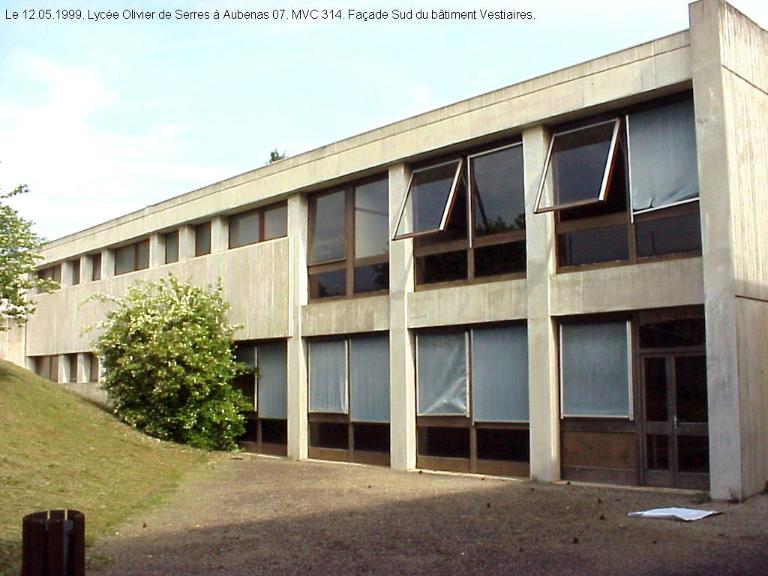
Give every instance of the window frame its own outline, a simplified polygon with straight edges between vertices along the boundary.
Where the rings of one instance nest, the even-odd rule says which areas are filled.
[[[482,248],[522,243],[527,254],[527,228],[477,236],[475,228],[475,194],[472,182],[471,168],[473,159],[505,150],[524,146],[521,139],[505,142],[498,142],[493,145],[477,148],[463,152],[460,157],[466,161],[466,172],[462,171],[460,176],[465,178],[465,185],[467,220],[467,237],[442,241],[438,240],[425,244],[420,243],[421,238],[428,234],[413,235],[414,241],[413,252],[415,267],[415,291],[469,284],[519,279],[525,279],[527,272],[527,262],[526,270],[479,276],[476,274],[475,251]],[[433,282],[420,282],[418,260],[426,257],[457,252],[465,252],[467,275],[463,278]],[[523,204],[525,207],[525,196],[523,192]],[[524,164],[522,176],[524,185]]]
[[[700,215],[700,197],[685,200],[669,205],[634,212],[632,208],[632,195],[630,174],[631,166],[630,160],[631,146],[629,139],[629,115],[644,110],[649,110],[679,101],[686,101],[693,98],[688,91],[665,98],[644,102],[638,105],[625,108],[619,113],[611,113],[593,118],[594,122],[587,120],[586,126],[601,124],[600,118],[608,118],[602,122],[619,121],[621,125],[616,146],[624,146],[624,178],[625,210],[621,212],[563,220],[562,211],[566,211],[574,206],[552,210],[555,215],[555,250],[556,274],[592,270],[650,262],[700,257],[702,253],[701,248],[646,256],[641,256],[638,251],[638,238],[637,225],[650,220],[672,219],[693,215]],[[569,233],[615,227],[626,226],[627,246],[627,258],[579,264],[564,264],[560,256],[561,236]],[[618,149],[616,149],[608,167],[612,172]],[[570,128],[558,133],[571,131]],[[699,224],[699,234],[701,234],[701,224]],[[543,178],[539,186],[544,184]],[[599,204],[594,202],[589,205]]]
[[[358,259],[355,256],[355,207],[356,189],[367,184],[386,181],[388,187],[388,174],[382,173],[364,179],[353,181],[343,185],[308,195],[308,234],[307,271],[309,299],[310,303],[381,295],[389,293],[389,280],[385,289],[362,291],[355,291],[355,272],[357,268],[382,264],[389,266],[389,248],[385,253]],[[317,217],[317,199],[324,196],[343,193],[344,205],[344,225],[343,238],[344,244],[343,257],[312,263],[314,252],[313,241]],[[313,284],[313,276],[329,272],[338,272],[344,270],[345,289],[343,294],[323,297],[318,295]],[[386,222],[389,226],[389,210]],[[389,246],[389,234],[387,233],[387,245]],[[387,196],[387,206],[389,206],[388,195]]]
[[[91,281],[97,281],[101,280],[102,270],[102,252],[98,252],[89,255],[91,266]]]
[[[593,205],[605,201],[612,168],[622,122],[622,114],[612,118],[564,130],[553,132],[551,136],[543,171],[538,188],[537,196],[534,210],[534,214],[558,211],[576,207]],[[575,133],[599,126],[610,124],[614,124],[611,140],[601,182],[600,190],[597,198],[593,200],[581,200],[564,203],[558,203],[554,197],[554,191],[551,205],[542,207],[541,202],[548,178],[549,169],[551,165],[553,150],[557,137]]]
[[[452,211],[459,182],[462,176],[463,160],[463,156],[454,159],[446,160],[431,164],[418,168],[412,170],[409,179],[405,194],[401,203],[395,228],[395,232],[390,240],[398,240],[428,235],[440,231],[444,231]],[[414,176],[419,173],[449,165],[455,163],[457,164],[449,192],[445,202],[439,226],[436,228],[414,232],[400,234],[398,231],[400,227],[404,213],[410,197]]]
[[[281,201],[229,214],[227,217],[228,238],[227,239],[227,249],[230,250],[245,247],[275,239],[283,238],[287,236],[287,220],[285,228],[286,233],[276,237],[266,238],[266,213],[275,210],[287,208],[287,201]],[[244,243],[233,244],[232,222],[249,215],[256,215],[258,220],[257,240]],[[286,221],[287,219],[287,210],[286,212]]]
[[[113,249],[115,254],[114,260],[113,273],[114,276],[119,276],[143,270],[149,269],[150,265],[150,252],[151,248],[149,239],[147,238],[131,243],[116,247]],[[131,269],[122,272],[118,272],[117,268],[118,264],[117,252],[120,250],[128,249],[131,248],[131,254],[132,264]],[[147,265],[140,268],[139,265],[139,250],[142,245],[146,245],[147,255]]]
[[[631,317],[614,318],[597,316],[575,321],[564,321],[558,323],[558,366],[559,388],[559,412],[560,420],[570,419],[575,420],[603,420],[622,421],[634,423],[635,419],[634,413],[635,403],[634,397],[635,389],[633,361],[634,350],[633,321]],[[598,324],[610,322],[618,323],[623,321],[625,323],[626,335],[627,361],[628,415],[565,414],[564,406],[563,351],[563,327],[567,325],[586,324]]]

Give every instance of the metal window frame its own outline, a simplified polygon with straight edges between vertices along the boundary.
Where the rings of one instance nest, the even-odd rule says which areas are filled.
[[[472,160],[476,158],[488,155],[512,148],[519,147],[523,147],[522,141],[511,144],[502,146],[476,153],[467,156],[467,184],[468,196],[467,200],[468,208],[468,224],[469,248],[474,247],[475,236],[476,232],[474,224],[475,219],[474,215],[475,209],[474,204],[476,192],[472,186]],[[523,179],[524,177],[524,166],[523,168]]]
[[[464,158],[461,157],[412,170],[406,190],[399,212],[394,234],[390,240],[399,240],[432,234],[440,231],[444,231],[453,205],[459,180],[461,176]],[[416,174],[444,166],[456,163],[456,169],[449,193],[444,206],[440,224],[437,228],[420,231],[401,234],[398,232],[400,227],[406,206],[411,195],[413,180]]]
[[[535,214],[558,211],[564,209],[594,204],[605,201],[608,186],[608,182],[615,154],[621,122],[621,117],[616,117],[612,119],[594,123],[554,133],[551,137],[541,179],[539,184],[534,211]],[[553,204],[542,208],[541,204],[551,163],[552,155],[555,142],[558,136],[566,135],[613,123],[614,127],[605,164],[599,195],[596,199],[582,200],[565,203],[557,203],[553,197]]]
[[[560,402],[560,418],[620,419],[623,420],[634,421],[634,400],[633,395],[634,391],[633,372],[632,337],[632,319],[625,319],[626,326],[627,366],[628,406],[628,415],[610,415],[602,414],[598,415],[586,414],[566,414],[564,408],[564,390],[563,367],[563,327],[567,325],[575,325],[572,323],[560,323],[558,331],[559,342],[558,343],[559,382]],[[590,324],[606,323],[610,322],[610,320],[593,322]]]

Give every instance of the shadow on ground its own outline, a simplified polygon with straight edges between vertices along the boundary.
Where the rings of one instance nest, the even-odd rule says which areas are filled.
[[[400,473],[381,469],[309,462],[302,463],[247,457],[243,460],[222,460],[191,481],[164,507],[121,528],[119,533],[95,547],[94,555],[110,559],[97,575],[246,574],[652,574],[673,575],[704,574],[732,575],[768,574],[765,546],[768,541],[768,497],[758,497],[744,504],[714,504],[695,506],[690,495],[567,486],[558,486],[430,474]],[[726,514],[691,524],[626,518],[628,511],[673,505],[720,509]]]

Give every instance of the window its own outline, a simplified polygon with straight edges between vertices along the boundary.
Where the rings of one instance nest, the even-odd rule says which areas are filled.
[[[553,134],[536,204],[536,212],[556,211],[558,267],[567,267],[618,261],[634,262],[644,258],[700,251],[701,242],[693,103],[689,98],[636,109],[620,117],[557,131]]]
[[[102,259],[101,253],[98,253],[90,255],[92,269],[91,276],[92,281],[97,281],[101,279],[101,275]]]
[[[591,417],[632,419],[633,415],[631,405],[630,322],[616,321],[576,324],[563,324],[560,328],[561,411],[563,417]]]
[[[429,284],[508,275],[524,275],[526,267],[524,186],[522,145],[518,143],[469,154],[453,161],[443,162],[414,170],[399,218],[396,238],[415,236],[414,247],[417,284]]]
[[[235,350],[236,359],[250,367],[251,371],[238,378],[234,384],[245,394],[252,407],[252,411],[246,415],[246,434],[241,439],[245,446],[253,449],[257,452],[278,455],[285,455],[287,442],[287,351],[285,341],[257,343],[237,343]]]
[[[51,266],[38,270],[37,274],[39,279],[48,279],[61,284],[61,264],[56,264],[58,265]]]
[[[74,286],[79,285],[81,280],[80,259],[75,259],[70,261],[71,277],[71,285]]]
[[[164,262],[167,264],[178,262],[179,258],[179,231],[175,229],[175,231],[165,234],[164,238],[165,240],[165,255]]]
[[[287,206],[284,202],[280,204],[254,210],[231,216],[229,220],[229,248],[235,248],[271,239],[285,236],[287,232]]]
[[[149,266],[149,240],[145,240],[115,249],[115,263],[114,274],[119,275],[139,270],[147,269]]]
[[[527,331],[523,325],[504,325],[455,330],[425,331],[417,334],[417,399],[418,463],[419,467],[527,476],[529,452],[528,425],[528,384]]]
[[[355,294],[387,291],[389,284],[388,248],[388,177],[380,177],[376,179],[355,184],[336,190],[312,195],[309,199],[309,269],[310,297],[314,299],[320,298],[350,296]]]
[[[206,255],[211,253],[211,222],[206,222],[195,226],[195,256],[199,256]]]
[[[34,357],[33,364],[35,373],[39,376],[47,379],[53,382],[58,382],[58,375],[59,355],[47,355],[45,356],[38,356]]]
[[[78,380],[78,354],[66,354],[67,361],[68,377],[68,383],[76,383]]]
[[[99,382],[100,368],[99,359],[98,355],[94,353],[90,353],[89,356],[90,362],[89,367],[89,371],[88,382]]]
[[[322,458],[344,459],[375,464],[387,464],[389,449],[389,350],[388,334],[375,334],[325,340],[311,340],[309,346],[309,382],[310,456]],[[343,454],[326,452],[328,450],[344,451]]]

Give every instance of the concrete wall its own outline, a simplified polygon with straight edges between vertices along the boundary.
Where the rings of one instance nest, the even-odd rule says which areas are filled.
[[[761,491],[768,479],[768,446],[764,440],[768,415],[768,355],[759,335],[764,334],[768,299],[768,193],[768,148],[766,144],[768,129],[768,34],[732,7],[718,0],[703,0],[690,6],[693,81],[695,98],[703,238],[703,262],[707,337],[711,486],[712,494],[719,498],[743,498]]]
[[[25,327],[6,322],[0,322],[0,360],[8,361],[20,366],[25,366]]]

